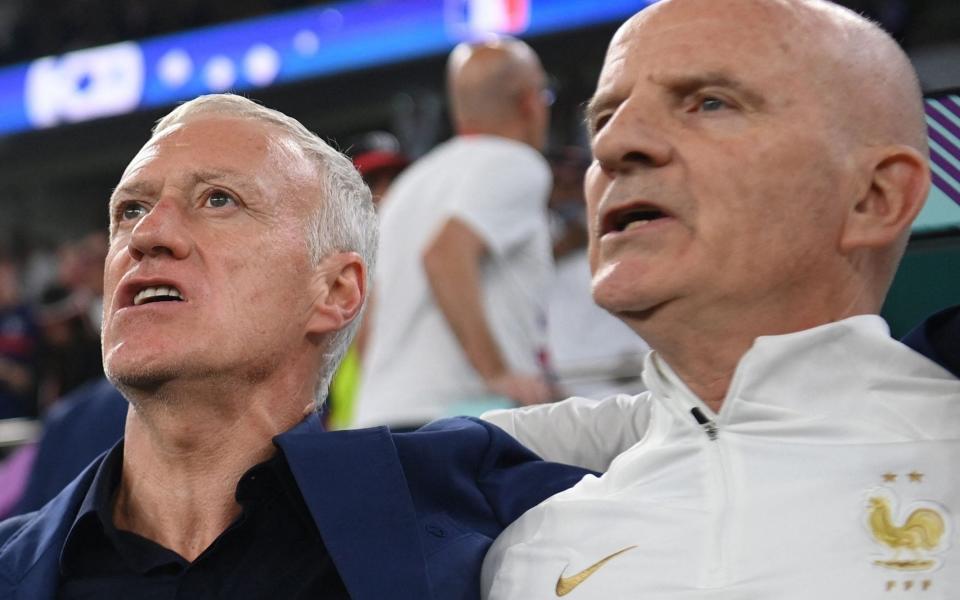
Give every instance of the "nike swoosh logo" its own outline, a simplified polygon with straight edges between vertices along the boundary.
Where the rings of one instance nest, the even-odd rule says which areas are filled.
[[[576,574],[567,577],[563,577],[566,567],[565,567],[557,581],[556,588],[556,596],[561,597],[568,594],[610,561],[619,556],[637,547],[633,545],[611,554]]]

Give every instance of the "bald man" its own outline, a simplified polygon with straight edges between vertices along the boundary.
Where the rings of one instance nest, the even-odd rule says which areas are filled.
[[[552,267],[546,209],[551,180],[550,168],[539,152],[545,142],[549,117],[545,74],[535,53],[525,44],[512,38],[457,46],[448,59],[449,102],[456,136],[417,161],[394,183],[384,202],[371,328],[357,408],[357,426],[388,424],[397,429],[413,427],[455,412],[467,402],[495,395],[523,404],[544,402],[551,394],[541,374],[540,358],[544,337],[544,301]]]
[[[482,593],[488,598],[823,599],[863,599],[903,597],[956,598],[960,584],[956,464],[960,461],[960,379],[892,338],[877,315],[929,185],[924,119],[918,83],[905,55],[886,34],[846,9],[818,0],[665,0],[631,18],[612,39],[588,115],[594,158],[586,182],[594,298],[652,345],[643,374],[649,393],[593,403],[581,400],[493,415],[492,419],[547,458],[590,464],[607,473],[586,479],[528,512],[502,534],[485,558]]]

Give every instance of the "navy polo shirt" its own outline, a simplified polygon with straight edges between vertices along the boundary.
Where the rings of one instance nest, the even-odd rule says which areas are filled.
[[[90,599],[141,600],[227,598],[236,599],[345,599],[349,596],[337,571],[331,560],[282,452],[248,470],[237,484],[236,499],[243,509],[237,519],[193,562],[142,536],[116,528],[112,521],[112,509],[122,470],[123,443],[119,442],[109,453],[99,468],[64,544],[60,559],[60,582],[57,598],[65,600]]]

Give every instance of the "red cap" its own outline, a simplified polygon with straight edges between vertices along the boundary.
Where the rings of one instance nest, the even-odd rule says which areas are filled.
[[[379,170],[391,168],[402,169],[409,165],[410,161],[403,155],[399,153],[383,150],[370,150],[372,151],[363,152],[354,157],[353,161],[355,166],[363,176],[367,176]]]

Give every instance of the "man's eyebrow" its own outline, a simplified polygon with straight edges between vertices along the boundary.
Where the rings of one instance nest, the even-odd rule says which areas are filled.
[[[205,170],[192,172],[190,179],[191,183],[200,183],[204,182],[209,183],[220,181],[226,179],[233,179],[241,181],[245,181],[249,178],[248,173],[229,169],[209,169]]]
[[[675,96],[683,97],[707,88],[713,87],[729,89],[742,96],[746,103],[755,108],[760,108],[767,102],[763,96],[742,81],[723,72],[708,72],[703,74],[693,75],[661,75],[650,78],[653,82],[669,89]]]
[[[650,78],[651,82],[667,89],[673,96],[681,98],[706,88],[712,87],[729,89],[742,96],[746,103],[753,108],[762,108],[766,103],[764,96],[740,80],[721,72],[709,72],[704,74],[694,75],[655,75]],[[621,100],[611,94],[599,92],[586,103],[584,111],[586,124],[590,128],[599,114],[606,110],[619,104]]]
[[[196,171],[191,173],[189,181],[191,186],[195,186],[200,183],[211,185],[225,185],[238,192],[246,194],[251,192],[262,191],[258,183],[257,178],[252,176],[248,171],[237,170],[225,168],[219,168]]]
[[[192,172],[189,177],[189,185],[194,186],[201,183],[215,184],[229,180],[232,187],[237,187],[241,189],[252,187],[253,183],[248,173],[229,169],[209,169]],[[147,181],[134,181],[116,187],[111,196],[111,200],[121,194],[125,195],[143,197],[151,197],[159,194],[159,188],[155,183]]]
[[[141,197],[154,195],[156,192],[156,186],[151,183],[143,181],[135,181],[115,187],[110,197],[111,202],[120,195],[124,195]]]

